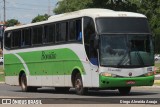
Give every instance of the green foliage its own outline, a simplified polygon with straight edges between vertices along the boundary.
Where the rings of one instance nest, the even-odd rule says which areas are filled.
[[[70,12],[82,9],[89,8],[89,6],[92,2],[92,0],[82,0],[84,1],[80,0],[61,0],[63,1],[59,1],[57,4],[57,7],[53,10],[55,14],[59,14],[63,13]]]
[[[59,1],[57,4],[57,6],[54,10],[55,15],[56,14],[67,13],[65,12],[70,12],[82,9],[89,8],[105,8],[115,10],[131,11],[137,11],[137,7],[138,8],[136,4],[131,2],[130,0],[83,0],[83,3],[82,0],[61,0],[63,1]]]
[[[158,62],[159,63],[155,63],[155,67],[157,68],[156,73],[159,74],[160,74],[160,63]]]
[[[104,8],[120,11],[137,11],[137,7],[138,8],[136,4],[131,2],[131,0],[92,0],[93,2],[92,1],[92,6],[90,7],[97,8]]]
[[[15,19],[11,19],[6,21],[6,26],[8,27],[20,24],[21,23],[17,20]]]
[[[50,16],[47,14],[43,14],[45,15],[40,15],[36,16],[33,20],[32,18],[32,23],[43,21],[47,20]]]
[[[160,17],[160,6],[159,8],[160,4],[160,0],[153,0],[155,1],[147,0],[141,0],[141,2],[139,12],[145,14],[147,17],[149,21],[149,23],[151,27],[151,29],[154,33],[155,36],[157,33],[160,33],[160,19],[159,21]]]
[[[0,70],[0,82],[4,81],[4,76],[3,67],[1,65]]]
[[[0,74],[0,82],[4,82],[4,74]]]
[[[152,34],[155,38],[155,51],[156,53],[160,53],[160,0],[141,0],[140,3],[139,8],[139,12],[145,14],[147,17],[149,21],[150,29],[151,27]]]

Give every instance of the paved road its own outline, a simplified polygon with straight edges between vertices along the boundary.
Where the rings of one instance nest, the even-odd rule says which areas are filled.
[[[113,100],[113,101],[118,98],[120,99],[119,102],[122,99],[127,98],[124,100],[129,100],[130,98],[130,102],[133,98],[140,98],[139,102],[140,100],[141,102],[141,98],[148,98],[146,99],[153,98],[158,98],[158,100],[156,99],[159,103],[160,101],[160,87],[153,86],[147,87],[136,87],[132,88],[131,94],[127,96],[120,96],[117,90],[109,91],[104,90],[102,91],[90,91],[88,95],[84,96],[80,96],[75,94],[74,89],[71,89],[70,92],[66,93],[56,93],[54,90],[54,88],[42,88],[37,90],[39,91],[35,92],[21,92],[21,90],[19,86],[11,86],[4,84],[0,84],[0,98],[39,98],[55,98],[53,99],[46,99],[57,104],[65,104],[65,107],[74,107],[76,106],[72,103],[80,104],[84,104],[82,105],[84,107],[88,107],[92,106],[93,107],[97,107],[94,105],[100,104],[102,104],[97,106],[102,107],[106,107],[106,102],[109,99]],[[140,104],[142,105],[137,105],[135,106],[145,107],[149,106],[148,107],[152,106],[155,107],[159,107],[159,105],[149,104],[143,104],[145,105]],[[113,106],[115,107],[117,103],[112,103],[108,102],[110,105],[107,106]],[[118,107],[127,107],[129,106],[127,103],[127,106],[122,104],[118,105]],[[89,104],[88,103],[93,105],[83,105],[85,104]],[[54,105],[47,105],[49,107]],[[68,104],[72,104],[72,105],[66,105]],[[78,105],[78,107],[82,107],[79,105]],[[17,107],[17,106],[18,105],[14,106]],[[99,99],[102,98],[104,99]],[[132,103],[131,105],[133,106]],[[37,106],[39,107],[39,105]],[[79,99],[76,99],[77,98]],[[107,97],[107,100],[106,99]],[[114,99],[111,99],[112,98]]]
[[[21,88],[18,86],[11,86],[4,84],[0,84],[0,97],[3,98],[9,97],[30,98],[160,98],[160,87],[136,87],[132,88],[131,93],[131,94],[127,96],[123,96],[119,95],[118,91],[116,90],[112,90],[94,91],[89,91],[88,95],[84,96],[82,96],[76,95],[74,89],[71,89],[67,94],[65,93],[56,93],[54,90],[54,88],[49,88],[45,87],[40,89],[39,88],[37,92],[21,92]]]

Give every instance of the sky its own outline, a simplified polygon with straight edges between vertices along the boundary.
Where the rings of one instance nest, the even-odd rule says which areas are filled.
[[[6,0],[6,20],[11,19],[17,19],[20,23],[24,24],[31,23],[32,19],[38,15],[38,14],[41,15],[47,14],[54,15],[53,10],[55,8],[58,1],[59,0]],[[0,21],[3,21],[4,20],[3,15],[4,14],[3,11],[3,4],[4,6],[3,0],[0,0]],[[50,9],[48,8],[49,6],[50,8]]]

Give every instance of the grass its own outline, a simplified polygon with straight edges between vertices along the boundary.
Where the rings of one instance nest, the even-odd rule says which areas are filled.
[[[160,80],[155,80],[154,83],[154,85],[160,86]]]
[[[0,74],[0,82],[4,82],[4,74]]]
[[[3,82],[4,81],[4,77],[3,68],[4,67],[0,66],[0,82]]]
[[[3,66],[0,66],[0,73],[4,72],[3,71]]]
[[[160,74],[160,63],[155,63],[155,68],[156,66],[159,70],[156,71],[157,74]]]
[[[160,63],[155,63],[156,68],[157,67],[160,67]]]
[[[159,86],[160,86],[160,83],[154,83],[154,85]]]

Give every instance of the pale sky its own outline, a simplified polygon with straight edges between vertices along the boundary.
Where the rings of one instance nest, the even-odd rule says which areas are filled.
[[[16,19],[20,22],[24,24],[31,23],[32,19],[39,14],[42,15],[46,13],[50,13],[50,15],[53,15],[53,10],[56,6],[58,0],[6,0],[6,20],[9,19]],[[0,0],[0,21],[3,21],[4,20],[3,15],[3,0]],[[49,10],[48,6],[49,8],[50,6],[50,12]]]

